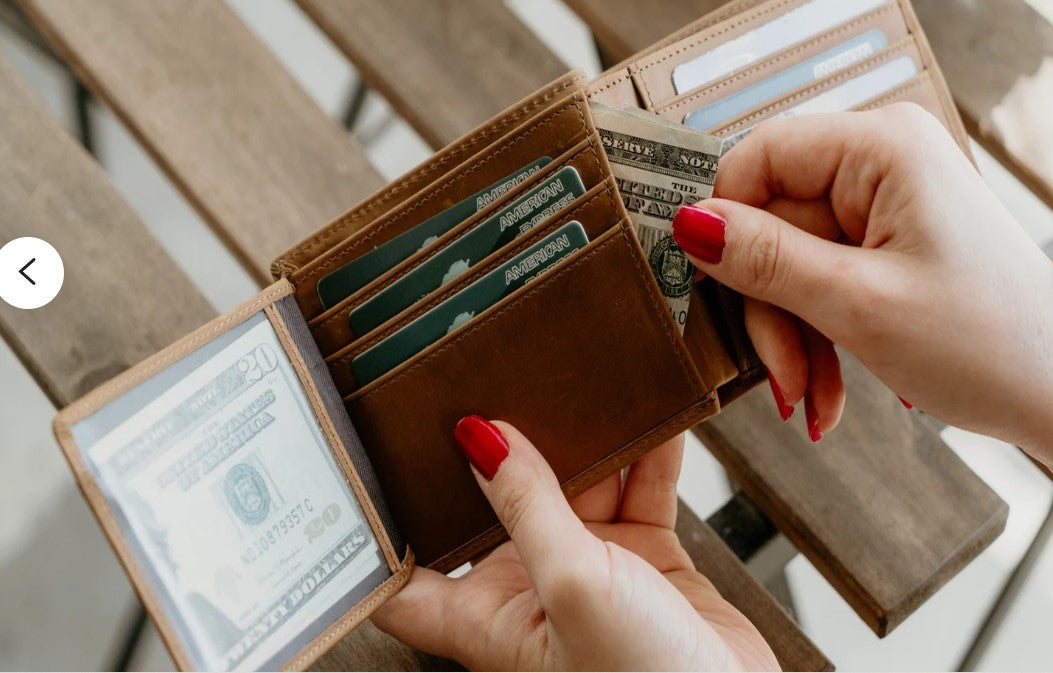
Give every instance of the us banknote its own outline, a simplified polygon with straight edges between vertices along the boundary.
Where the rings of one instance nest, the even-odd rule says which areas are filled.
[[[379,548],[359,506],[333,456],[290,363],[268,322],[262,319],[87,449],[88,461],[141,550],[163,603],[176,618],[176,628],[191,646],[193,659],[205,670],[254,670],[275,665],[273,658],[303,636],[303,632],[383,564]]]
[[[695,270],[672,237],[672,219],[679,207],[712,196],[722,144],[721,140],[666,120],[654,114],[636,109],[617,109],[591,102],[592,113],[625,206],[629,213],[648,262],[681,333],[686,325],[689,301]]]

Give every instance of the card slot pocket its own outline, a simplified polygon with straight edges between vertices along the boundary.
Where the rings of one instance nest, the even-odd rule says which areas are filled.
[[[718,81],[693,88],[656,108],[656,112],[679,123],[684,122],[686,115],[769,79],[806,61],[877,30],[883,43],[877,50],[865,41],[847,52],[831,54],[828,59],[814,65],[814,71],[826,71],[831,74],[873,55],[905,38],[909,33],[904,17],[897,4],[891,3],[871,11],[860,17],[841,24],[817,36],[797,43],[758,63],[738,69]]]
[[[744,132],[763,121],[788,112],[797,106],[810,101],[840,86],[878,69],[902,58],[909,59],[912,64],[914,72],[907,79],[914,77],[925,69],[921,60],[917,45],[913,36],[908,36],[874,56],[854,66],[831,75],[817,82],[800,87],[775,101],[754,107],[726,123],[707,130],[707,133],[727,138]],[[898,71],[888,76],[899,77]],[[848,105],[846,109],[851,109],[855,105]]]
[[[940,99],[937,88],[930,71],[925,71],[909,81],[853,109],[859,111],[871,110],[899,102],[909,102],[917,104],[929,111],[947,128],[951,128],[950,123],[945,114]]]
[[[421,191],[444,173],[454,169],[466,159],[477,154],[524,120],[553,105],[584,88],[585,74],[576,68],[528,97],[514,104],[490,120],[462,136],[361,203],[337,218],[277,258],[271,268],[275,279],[292,274],[299,268],[349,236],[354,232]]]
[[[589,240],[593,241],[619,223],[618,191],[612,176],[568,206],[541,223],[525,236],[510,243],[492,254],[451,283],[437,290],[368,333],[357,338],[326,359],[332,377],[342,394],[350,393],[356,386],[351,364],[355,357],[438,305],[561,226],[573,220],[581,223]]]
[[[405,201],[396,208],[374,220],[296,271],[290,277],[296,288],[297,301],[308,321],[323,312],[322,305],[317,292],[317,283],[325,275],[429,218],[480,191],[502,176],[509,175],[541,157],[561,155],[594,132],[584,93],[578,91],[564,101],[534,116],[500,139]]]
[[[768,0],[744,12],[702,29],[664,48],[646,55],[635,62],[631,68],[635,70],[633,78],[647,109],[654,109],[675,97],[677,93],[673,80],[674,69],[714,49],[748,33],[754,29],[810,1],[806,0]]]
[[[715,392],[705,389],[675,328],[629,224],[623,221],[543,276],[514,293],[402,365],[344,399],[393,511],[396,523],[421,564],[447,571],[500,541],[503,533],[453,440],[452,430],[458,419],[471,412],[512,422],[537,444],[568,494],[578,493],[688,426],[716,411]]]
[[[587,189],[602,183],[608,172],[598,140],[594,135],[590,135],[520,185],[503,195],[485,208],[452,229],[428,246],[414,254],[320,315],[308,322],[323,355],[330,355],[355,337],[348,323],[348,316],[353,310],[459,238],[468,230],[495,214],[531,189],[552,176],[567,165],[575,168]]]

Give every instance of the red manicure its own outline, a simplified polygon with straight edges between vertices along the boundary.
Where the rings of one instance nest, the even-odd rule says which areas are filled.
[[[899,396],[897,396],[899,400],[903,405],[906,409],[910,410],[913,409],[913,405],[909,402],[903,398]]]
[[[819,428],[819,419],[810,392],[807,392],[804,399],[807,425],[810,439],[814,443],[819,441],[824,437]]]
[[[464,454],[475,469],[488,481],[492,480],[502,463],[509,454],[509,446],[505,438],[497,427],[482,417],[474,414],[462,418],[455,427],[454,436]]]
[[[784,394],[772,375],[769,370],[768,378],[773,395],[780,415],[783,421],[788,420],[794,412],[794,408],[786,403]]]
[[[684,251],[705,263],[717,264],[721,261],[725,243],[725,220],[716,214],[696,205],[687,205],[679,208],[672,222],[672,234],[675,241]]]

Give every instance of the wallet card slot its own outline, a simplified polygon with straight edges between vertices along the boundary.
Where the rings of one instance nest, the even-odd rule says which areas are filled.
[[[347,395],[357,387],[351,365],[355,357],[400,329],[488,273],[564,224],[573,220],[581,223],[590,242],[598,239],[602,234],[618,224],[617,191],[613,178],[609,177],[605,182],[597,186],[565,208],[541,223],[525,236],[511,242],[482,261],[453,282],[437,290],[375,329],[351,342],[326,359],[332,377],[340,391]]]
[[[698,58],[720,46],[745,35],[757,28],[811,1],[807,0],[767,0],[746,11],[704,28],[676,42],[636,60],[631,67],[640,96],[648,109],[654,109],[663,105],[678,95],[673,79],[673,73],[675,69]],[[713,79],[723,79],[722,75]]]
[[[395,208],[352,234],[342,242],[300,268],[291,278],[296,288],[297,300],[308,321],[322,312],[322,304],[317,292],[318,281],[332,271],[483,189],[501,176],[509,175],[543,156],[555,157],[563,154],[594,131],[587,115],[587,103],[583,93],[576,93],[558,104],[538,114]]]
[[[679,123],[690,113],[762,82],[821,54],[869,34],[873,34],[883,42],[880,48],[869,51],[867,42],[845,53],[831,55],[828,61],[816,64],[813,71],[818,73],[825,69],[830,74],[869,57],[907,37],[908,30],[902,14],[895,3],[889,3],[858,18],[839,25],[819,35],[796,44],[761,62],[742,68],[715,82],[696,87],[657,107],[656,112]],[[816,74],[815,80],[822,78]],[[772,102],[768,100],[756,103]]]
[[[514,104],[493,118],[453,142],[425,161],[367,199],[317,231],[311,236],[277,258],[272,266],[272,272],[275,278],[292,274],[298,269],[359,229],[420,191],[466,159],[475,155],[522,121],[584,87],[585,74],[579,70],[573,70],[528,97]]]
[[[590,135],[520,185],[506,193],[485,208],[453,228],[427,247],[417,252],[376,279],[312,320],[309,324],[323,354],[330,355],[356,337],[348,323],[348,315],[356,308],[462,236],[468,230],[497,213],[528,191],[551,177],[563,168],[569,166],[575,168],[584,185],[589,188],[602,183],[606,173],[600,147],[594,136]]]
[[[931,71],[925,71],[904,84],[861,105],[854,109],[858,111],[870,110],[899,102],[909,102],[917,104],[924,108],[934,115],[945,128],[949,128],[949,122],[943,112],[943,108],[939,103],[939,97],[936,85],[933,81]]]
[[[886,66],[895,68],[897,64],[907,62],[900,59],[908,59],[912,65],[914,74],[910,74],[904,81],[911,79],[925,70],[914,37],[908,36],[876,55],[848,69],[840,71],[818,82],[801,87],[777,100],[753,108],[724,124],[705,131],[718,136],[728,138],[742,134],[763,121],[784,114],[795,114],[792,110],[799,105],[808,103],[841,85],[849,84],[859,76],[865,76]],[[897,71],[889,76],[899,77],[901,73]],[[889,87],[888,92],[898,86],[898,83]],[[857,105],[850,105],[845,109],[851,109]],[[862,98],[867,101],[871,96]]]
[[[643,258],[630,225],[624,221],[557,266],[408,361],[345,399],[402,533],[422,564],[448,571],[499,540],[502,532],[453,440],[452,429],[460,418],[471,412],[512,422],[536,443],[568,493],[577,493],[716,409],[716,394],[703,386]]]

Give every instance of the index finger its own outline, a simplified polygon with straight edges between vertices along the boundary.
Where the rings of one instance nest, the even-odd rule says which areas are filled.
[[[890,134],[899,132],[893,118],[885,109],[873,111],[807,115],[799,118],[769,120],[760,124],[720,160],[714,195],[761,208],[774,198],[809,200],[829,197],[834,214],[850,237],[861,239],[877,188],[889,169],[895,142],[888,142]]]

